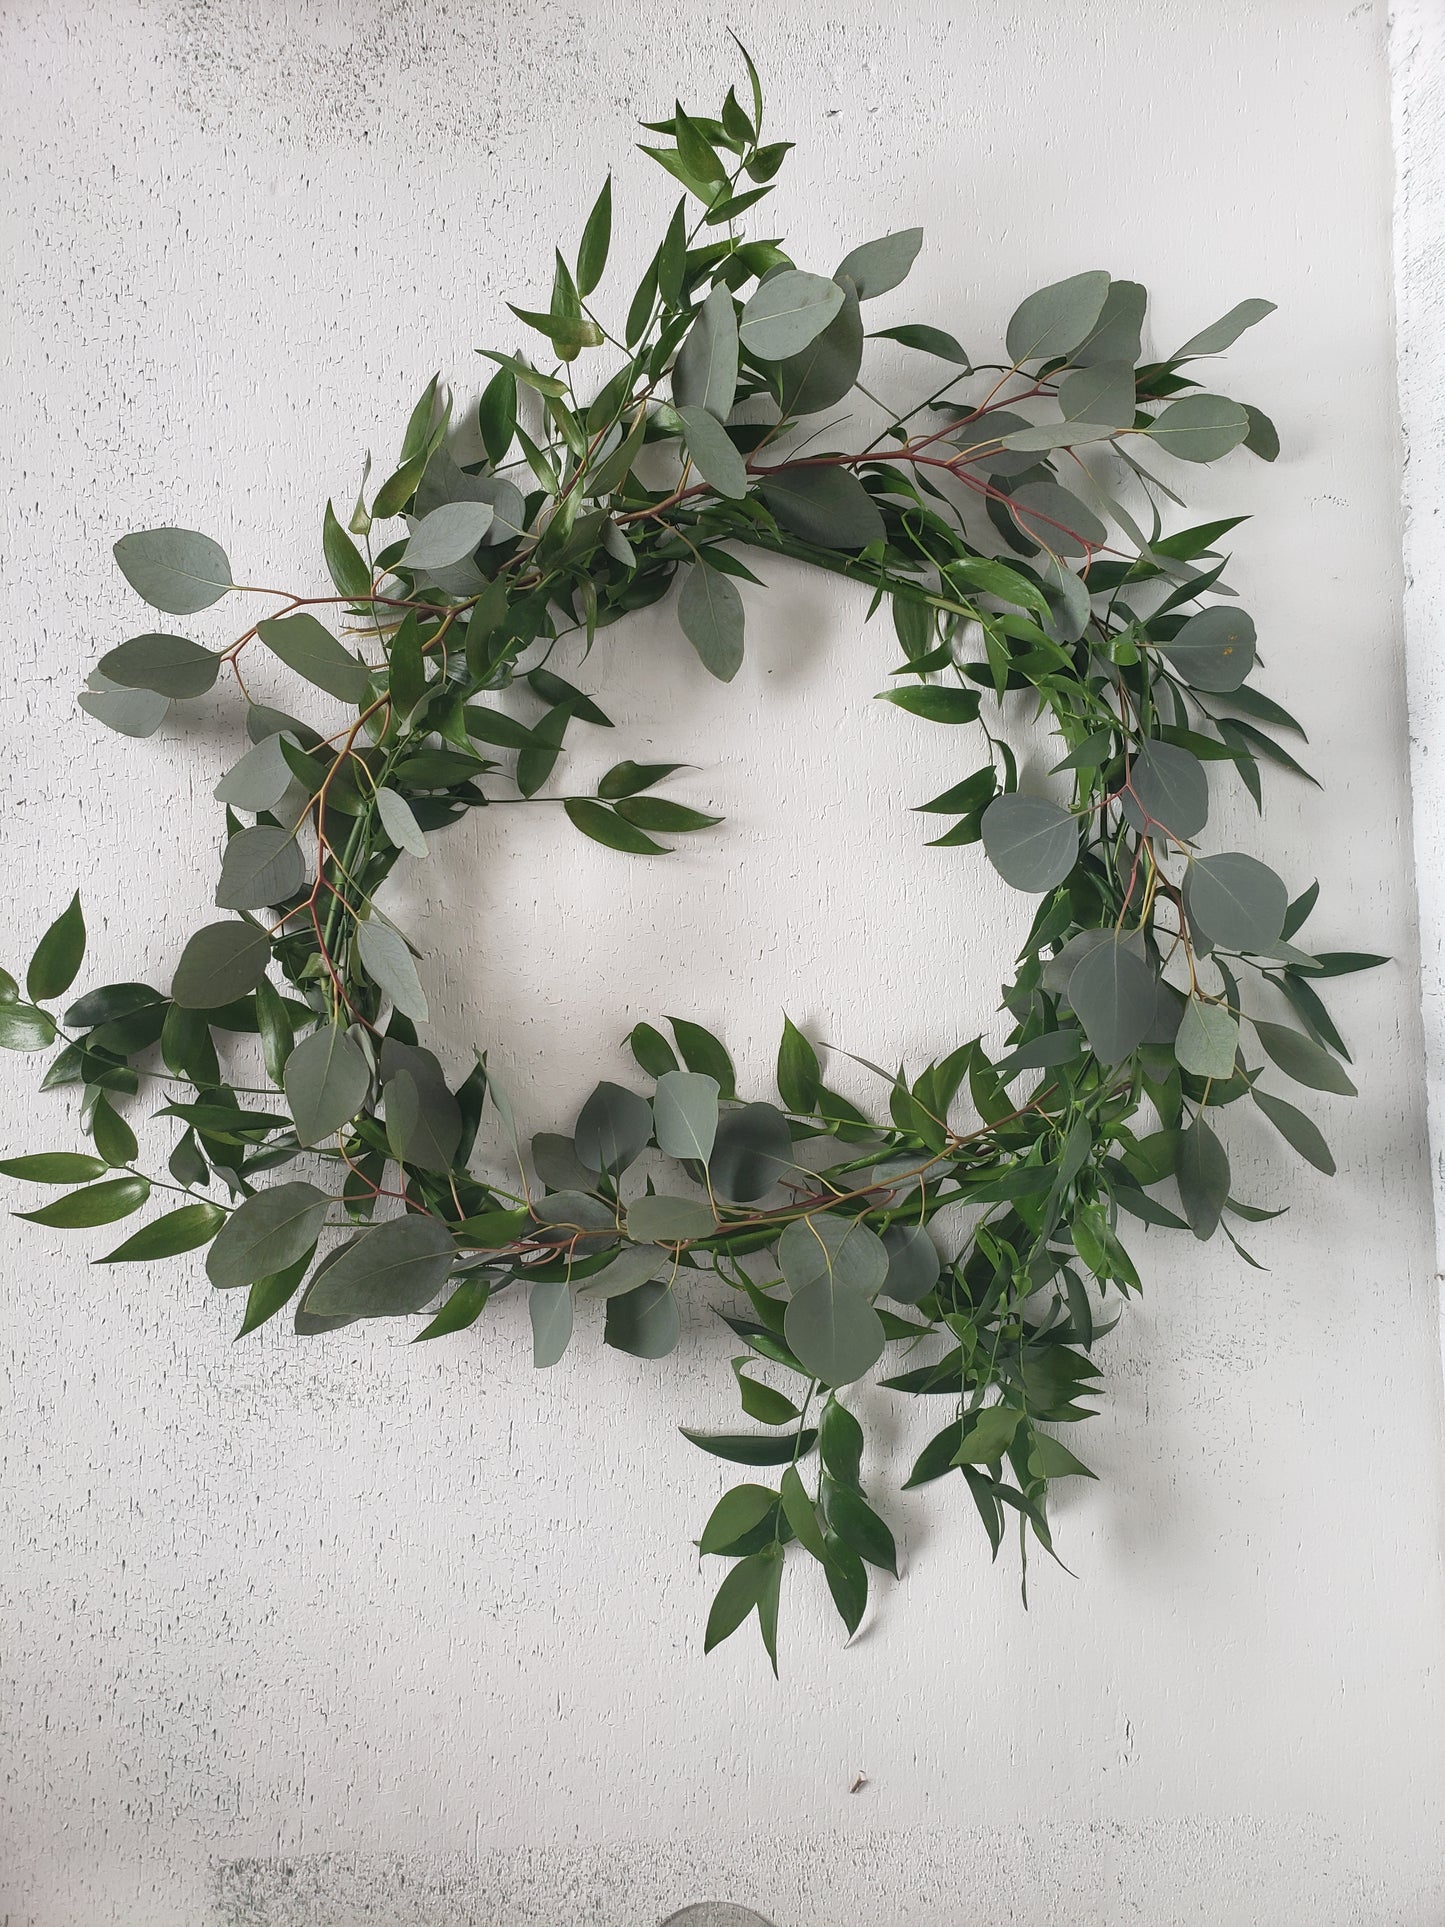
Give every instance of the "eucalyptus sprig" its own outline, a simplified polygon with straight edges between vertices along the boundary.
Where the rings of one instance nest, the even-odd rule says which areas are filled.
[[[393,471],[342,520],[328,501],[320,544],[331,588],[239,585],[219,544],[187,529],[148,529],[116,543],[118,566],[145,603],[175,617],[239,596],[250,620],[220,651],[168,632],[137,635],[105,654],[79,701],[99,722],[138,738],[225,679],[241,698],[250,745],[216,785],[227,828],[214,920],[185,944],[168,988],[110,983],[68,1004],[86,944],[78,897],[39,942],[21,987],[0,972],[0,1044],[54,1054],[41,1088],[77,1088],[93,1151],[15,1155],[0,1171],[65,1193],[26,1217],[56,1227],[126,1220],[162,1191],[177,1199],[98,1262],[158,1260],[206,1247],[210,1282],[247,1293],[243,1335],[291,1305],[302,1336],[376,1317],[425,1318],[418,1341],[469,1329],[503,1290],[527,1292],[539,1368],[564,1356],[578,1303],[601,1302],[605,1343],[649,1361],[677,1346],[680,1292],[701,1288],[739,1345],[731,1367],[748,1430],[686,1435],[714,1457],[765,1473],[725,1492],[701,1531],[700,1552],[729,1561],[707,1624],[709,1648],[755,1613],[774,1666],[780,1579],[789,1547],[819,1568],[850,1634],[866,1611],[870,1568],[897,1571],[894,1535],[863,1489],[863,1428],[841,1396],[889,1356],[885,1388],[939,1402],[940,1426],[905,1483],[960,1474],[996,1554],[1009,1516],[1048,1550],[1052,1481],[1092,1473],[1058,1434],[1091,1413],[1108,1305],[1141,1289],[1123,1221],[1215,1234],[1276,1214],[1234,1198],[1219,1116],[1253,1111],[1322,1172],[1334,1167],[1316,1124],[1261,1079],[1349,1095],[1347,1054],[1316,987],[1382,959],[1296,946],[1318,886],[1297,895],[1250,852],[1202,853],[1214,770],[1260,799],[1263,761],[1294,770],[1295,718],[1255,688],[1256,631],[1223,579],[1236,517],[1165,531],[1165,504],[1183,506],[1151,462],[1213,463],[1240,446],[1272,461],[1278,442],[1267,417],[1205,385],[1197,370],[1271,309],[1247,300],[1163,359],[1143,359],[1144,288],[1088,271],[1027,296],[1009,322],[1002,359],[982,363],[933,323],[864,324],[910,272],[922,231],[885,235],[819,274],[741,224],[764,203],[791,144],[765,140],[757,71],[744,54],[749,87],[710,119],[675,108],[645,149],[683,190],[631,300],[601,304],[613,223],[609,180],[570,260],[557,254],[545,306],[512,310],[541,350],[491,350],[470,451],[436,378],[413,409]],[[1013,1026],[1001,1059],[975,1038],[912,1073],[884,1071],[873,1116],[826,1083],[816,1046],[785,1020],[773,1100],[740,1094],[724,1044],[681,1017],[630,1035],[645,1090],[601,1082],[570,1130],[520,1142],[508,1099],[481,1059],[458,1081],[417,1038],[429,1015],[412,944],[382,898],[392,868],[474,809],[552,801],[594,842],[648,857],[720,820],[658,793],[679,765],[618,761],[589,793],[549,790],[571,731],[611,721],[555,664],[564,637],[594,648],[621,618],[676,591],[677,625],[711,674],[730,681],[743,661],[749,549],[846,575],[889,602],[902,659],[883,700],[983,743],[947,791],[914,807],[946,822],[936,847],[974,844],[1037,908],[1004,1001]],[[922,399],[894,407],[859,379],[870,339],[920,359]],[[281,662],[322,705],[314,723],[251,699],[247,665],[259,653]],[[1060,752],[1047,783],[1022,787],[1005,724],[1028,711],[1047,718]],[[145,1169],[125,1108],[146,1087],[177,1132],[166,1178]],[[473,1149],[488,1106],[511,1138],[510,1165],[480,1173]],[[829,414],[856,393],[878,427],[868,438]],[[237,1075],[254,1035],[266,1082]]]

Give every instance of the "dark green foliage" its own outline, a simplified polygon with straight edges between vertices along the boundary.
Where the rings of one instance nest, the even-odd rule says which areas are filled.
[[[1025,297],[986,373],[932,321],[898,321],[875,334],[918,355],[920,403],[891,423],[863,388],[865,304],[897,296],[924,238],[913,228],[856,245],[830,275],[738,225],[768,194],[790,144],[764,141],[758,75],[744,53],[747,99],[650,123],[648,151],[682,191],[636,292],[605,287],[614,221],[609,178],[579,234],[514,310],[529,348],[491,351],[476,414],[484,460],[452,453],[452,398],[434,376],[415,403],[387,479],[342,522],[327,502],[317,571],[302,590],[267,589],[220,652],[171,634],[139,634],[107,654],[80,701],[93,719],[141,739],[263,650],[298,677],[297,706],[336,705],[321,730],[255,703],[216,792],[227,813],[215,920],[190,937],[167,988],[103,983],[54,1016],[85,956],[78,898],[42,936],[19,982],[0,971],[0,1048],[55,1051],[41,1088],[75,1087],[90,1149],[8,1155],[0,1175],[66,1190],[25,1215],[50,1228],[106,1226],[151,1202],[143,1115],[175,1129],[164,1210],[102,1255],[106,1265],[179,1257],[207,1243],[210,1282],[247,1291],[243,1336],[291,1304],[303,1337],[373,1318],[421,1319],[414,1336],[459,1345],[503,1293],[527,1297],[537,1366],[560,1367],[579,1332],[660,1370],[701,1287],[723,1322],[745,1429],[685,1434],[716,1461],[773,1470],[718,1499],[698,1547],[727,1562],[706,1627],[709,1648],[754,1616],[773,1664],[785,1557],[819,1573],[850,1636],[867,1610],[870,1572],[897,1573],[895,1538],[864,1488],[865,1435],[838,1392],[875,1369],[937,1421],[906,1482],[965,1491],[996,1554],[1010,1517],[1048,1551],[1051,1480],[1093,1475],[1056,1433],[1094,1411],[1106,1302],[1142,1288],[1125,1239],[1132,1221],[1208,1236],[1269,1214],[1230,1198],[1230,1144],[1275,1137],[1324,1174],[1334,1162],[1312,1119],[1257,1079],[1344,1097],[1355,1088],[1319,985],[1382,958],[1299,947],[1319,890],[1297,896],[1254,854],[1200,849],[1219,782],[1262,798],[1261,762],[1300,770],[1275,738],[1300,726],[1253,686],[1255,625],[1219,585],[1235,517],[1164,533],[1168,491],[1151,465],[1278,453],[1267,417],[1180,374],[1270,312],[1246,300],[1164,362],[1138,366],[1145,290],[1093,269]],[[997,1063],[975,1038],[931,1064],[883,1070],[867,1112],[828,1086],[817,1045],[785,1017],[771,1093],[740,1091],[726,1045],[696,1017],[637,1024],[629,1041],[644,1087],[599,1083],[568,1134],[539,1132],[525,1157],[508,1098],[483,1058],[457,1079],[420,1043],[426,962],[376,899],[391,870],[476,808],[557,803],[610,870],[719,821],[694,802],[655,793],[681,766],[618,759],[588,795],[566,786],[569,750],[612,720],[562,670],[624,637],[623,617],[673,594],[678,646],[724,683],[744,674],[751,549],[838,574],[891,606],[900,655],[876,728],[938,727],[959,749],[956,780],[927,803],[943,865],[986,860],[1034,909],[1004,1001],[1012,1026]],[[180,617],[237,594],[227,555],[205,535],[163,528],[122,538],[116,560],[145,602]],[[1003,728],[1028,706],[1055,732],[1051,773],[1025,790]],[[256,1036],[270,1090],[233,1087],[227,1039]],[[478,1141],[504,1147],[485,1176],[472,1169]],[[1121,475],[1149,532],[1109,493]]]

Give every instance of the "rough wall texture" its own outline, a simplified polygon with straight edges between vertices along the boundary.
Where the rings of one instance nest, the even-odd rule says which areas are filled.
[[[1445,1269],[1445,863],[1437,834],[1445,799],[1445,655],[1440,647],[1445,636],[1445,373],[1439,352],[1445,294],[1445,12],[1425,0],[1407,0],[1392,12],[1390,37],[1397,181],[1395,216],[1397,357],[1404,450],[1404,609],[1420,927],[1421,985],[1430,1140],[1433,1150],[1437,1264]]]
[[[988,340],[1028,287],[1101,263],[1152,285],[1161,345],[1254,292],[1281,306],[1232,356],[1238,387],[1278,416],[1287,452],[1273,471],[1240,456],[1192,487],[1204,511],[1251,510],[1233,575],[1258,619],[1273,684],[1306,719],[1329,789],[1275,783],[1265,827],[1240,807],[1237,840],[1325,890],[1319,932],[1399,959],[1340,996],[1362,1094],[1327,1117],[1344,1175],[1330,1186],[1232,1123],[1243,1196],[1290,1190],[1298,1209],[1254,1240],[1267,1273],[1160,1235],[1146,1244],[1150,1290],[1109,1344],[1110,1406],[1091,1429],[1101,1483],[1060,1506],[1063,1571],[1037,1570],[1028,1617],[964,1507],[932,1491],[898,1503],[908,1579],[846,1654],[804,1582],[789,1587],[782,1685],[741,1640],[702,1663],[697,1635],[711,1582],[686,1551],[723,1479],[673,1429],[723,1417],[719,1334],[699,1315],[676,1372],[584,1347],[538,1379],[513,1306],[481,1333],[415,1352],[383,1331],[301,1345],[279,1331],[230,1347],[236,1314],[188,1267],[99,1276],[59,1233],[7,1228],[0,1395],[0,1921],[6,1927],[635,1926],[710,1892],[748,1902],[785,1927],[956,1927],[957,1922],[1428,1923],[1445,1913],[1441,1431],[1408,830],[1388,241],[1391,164],[1382,8],[1339,0],[1091,0],[1044,15],[1025,0],[907,9],[740,0],[727,12],[771,79],[777,128],[801,143],[778,213],[823,266],[867,236],[921,218],[930,234],[904,310]],[[136,625],[107,546],[123,530],[172,520],[216,533],[245,572],[311,579],[320,497],[352,488],[361,447],[388,453],[406,404],[435,366],[470,384],[475,343],[511,334],[501,301],[536,296],[554,233],[573,234],[606,166],[657,222],[668,196],[629,147],[634,109],[715,97],[730,54],[715,8],[425,0],[19,1],[0,24],[9,237],[5,542],[13,671],[0,682],[0,827],[10,960],[80,881],[107,976],[164,972],[208,900],[217,827],[208,791],[238,739],[228,712],[136,747],[78,720],[73,690],[96,654]],[[783,573],[752,599],[754,652],[731,690],[707,683],[661,613],[639,620],[589,667],[619,726],[578,768],[657,750],[698,765],[690,792],[727,810],[728,833],[652,868],[589,848],[542,812],[456,834],[405,899],[452,1042],[492,1041],[539,1125],[622,1066],[616,1044],[635,1017],[682,1009],[726,1032],[761,1073],[783,1006],[824,1035],[877,1058],[950,1045],[984,1024],[1024,912],[968,852],[926,851],[902,809],[956,777],[950,746],[871,702],[891,655],[854,594]],[[3,1140],[71,1142],[64,1106],[3,1065]],[[625,221],[615,286],[630,287],[645,233]]]

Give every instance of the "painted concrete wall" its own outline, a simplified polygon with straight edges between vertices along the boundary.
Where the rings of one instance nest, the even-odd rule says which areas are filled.
[[[1330,0],[869,7],[502,3],[15,4],[0,25],[10,257],[5,556],[12,672],[0,681],[0,831],[11,961],[80,881],[105,976],[165,972],[208,901],[218,829],[208,791],[238,742],[229,711],[135,747],[78,720],[73,691],[98,652],[138,626],[106,551],[123,530],[174,520],[220,536],[243,573],[311,579],[319,497],[351,489],[361,448],[389,452],[404,406],[435,366],[475,381],[474,345],[512,335],[502,300],[535,298],[554,234],[571,235],[609,163],[623,204],[662,218],[668,196],[629,146],[634,110],[716,97],[734,23],[771,79],[777,129],[800,143],[777,213],[819,266],[886,228],[922,219],[930,239],[897,317],[931,318],[983,344],[1030,286],[1097,264],[1151,284],[1162,346],[1251,293],[1281,306],[1231,357],[1232,384],[1278,417],[1287,451],[1273,471],[1242,455],[1190,484],[1203,512],[1250,511],[1233,574],[1260,626],[1271,686],[1304,716],[1328,789],[1276,782],[1266,823],[1221,803],[1220,834],[1325,887],[1319,938],[1391,952],[1392,968],[1341,990],[1362,1096],[1325,1102],[1343,1176],[1331,1185],[1231,1120],[1242,1194],[1297,1206],[1253,1239],[1267,1272],[1159,1235],[1144,1244],[1150,1290],[1108,1345],[1110,1401],[1090,1440],[1102,1480],[1058,1507],[1063,1571],[1035,1569],[1028,1616],[960,1499],[894,1498],[908,1570],[850,1652],[839,1650],[808,1581],[788,1585],[781,1686],[741,1640],[702,1662],[698,1635],[711,1584],[687,1548],[725,1478],[675,1434],[727,1416],[725,1340],[699,1311],[674,1371],[580,1345],[557,1372],[534,1378],[517,1306],[474,1335],[416,1352],[384,1329],[303,1345],[279,1331],[231,1347],[237,1313],[190,1268],[96,1274],[76,1238],[7,1224],[0,1315],[0,1921],[7,1927],[644,1924],[709,1893],[750,1903],[784,1927],[955,1927],[956,1922],[1429,1923],[1445,1911],[1441,1419],[1407,796],[1389,252],[1391,165],[1383,9]],[[661,613],[610,637],[588,669],[619,727],[577,754],[580,775],[653,750],[697,765],[686,792],[727,811],[728,831],[652,868],[592,849],[540,811],[458,831],[399,905],[428,946],[444,1046],[492,1041],[537,1126],[625,1067],[617,1043],[634,1018],[678,1009],[724,1030],[760,1079],[783,1005],[817,1033],[875,1058],[947,1047],[985,1024],[1026,912],[967,852],[928,852],[906,808],[956,777],[951,746],[872,703],[892,656],[859,597],[782,572],[749,599],[754,648],[735,686],[707,683]],[[72,1142],[65,1112],[14,1059],[0,1067],[4,1143]],[[622,287],[646,231],[623,218]],[[878,366],[890,391],[917,377],[900,356]]]
[[[1445,803],[1445,765],[1439,751],[1445,725],[1445,541],[1445,379],[1440,354],[1445,296],[1445,143],[1445,12],[1425,0],[1407,0],[1392,13],[1390,39],[1397,180],[1395,216],[1397,367],[1404,454],[1404,620],[1420,927],[1421,985],[1428,1112],[1433,1161],[1437,1262],[1445,1266],[1445,1064],[1445,874],[1437,829]]]

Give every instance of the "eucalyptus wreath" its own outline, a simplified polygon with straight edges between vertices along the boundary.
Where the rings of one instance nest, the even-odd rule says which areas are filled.
[[[78,895],[38,942],[21,987],[0,973],[0,1043],[54,1054],[40,1087],[75,1091],[93,1149],[10,1156],[0,1171],[66,1193],[24,1216],[46,1226],[95,1228],[168,1204],[96,1262],[114,1266],[207,1250],[210,1284],[245,1293],[244,1335],[292,1306],[296,1332],[316,1336],[363,1319],[425,1317],[418,1343],[470,1329],[505,1290],[526,1292],[539,1368],[563,1358],[579,1306],[601,1305],[604,1343],[647,1361],[674,1351],[682,1292],[702,1288],[738,1345],[731,1366],[746,1427],[685,1436],[751,1477],[722,1494],[697,1544],[726,1565],[705,1630],[710,1649],[755,1613],[772,1663],[786,1550],[817,1564],[850,1635],[866,1611],[870,1569],[896,1570],[894,1534],[866,1495],[856,1386],[887,1356],[886,1389],[932,1402],[940,1423],[904,1483],[960,1478],[996,1556],[1009,1519],[1049,1550],[1052,1482],[1092,1474],[1062,1436],[1094,1409],[1107,1307],[1141,1289],[1125,1220],[1212,1237],[1276,1213],[1234,1197],[1221,1114],[1255,1114],[1321,1172],[1334,1166],[1317,1126],[1261,1076],[1348,1095],[1345,1051],[1317,984],[1383,960],[1298,946],[1318,885],[1297,896],[1253,853],[1201,853],[1215,769],[1260,802],[1262,762],[1304,774],[1280,735],[1303,735],[1293,716],[1255,688],[1256,630],[1223,579],[1234,518],[1164,529],[1180,498],[1150,463],[1210,464],[1242,446],[1268,462],[1279,448],[1270,420],[1202,382],[1197,369],[1271,309],[1246,300],[1161,360],[1142,359],[1145,288],[1092,270],[1029,294],[1009,321],[1002,360],[981,362],[928,322],[866,327],[918,254],[917,228],[859,245],[825,276],[741,224],[766,199],[791,143],[762,140],[763,94],[745,52],[748,86],[712,118],[674,109],[643,148],[683,190],[631,302],[604,321],[594,299],[610,257],[610,177],[542,307],[512,309],[545,354],[491,350],[469,455],[437,379],[414,406],[394,470],[342,520],[328,501],[320,541],[333,592],[240,584],[216,541],[175,527],[124,535],[114,556],[143,602],[178,617],[237,595],[268,609],[219,651],[170,632],[137,635],[104,654],[79,703],[99,723],[139,739],[225,678],[238,690],[250,745],[215,787],[226,825],[214,920],[185,943],[168,988],[112,982],[67,1004],[86,944]],[[555,666],[564,637],[590,651],[622,618],[673,593],[681,635],[723,682],[741,665],[750,550],[845,576],[889,604],[901,658],[883,700],[979,745],[946,792],[917,804],[950,850],[973,844],[1036,907],[1003,1001],[1012,1029],[998,1059],[975,1037],[913,1072],[884,1070],[873,1116],[829,1085],[816,1045],[785,1019],[772,1098],[740,1092],[725,1044],[693,1020],[637,1025],[628,1042],[645,1087],[600,1082],[570,1129],[520,1140],[508,1096],[481,1056],[459,1080],[417,1036],[429,1016],[411,943],[382,898],[394,865],[479,808],[555,800],[583,837],[646,858],[719,821],[661,793],[678,765],[618,761],[587,795],[547,790],[572,730],[612,726],[596,702]],[[251,699],[245,663],[259,649],[335,706],[312,721]],[[126,1102],[159,1085],[176,1138],[165,1177],[144,1169]],[[895,408],[860,379],[868,340],[925,370],[922,400]],[[1045,718],[1058,754],[1047,779],[1023,785],[1004,722]],[[501,1170],[474,1169],[486,1111],[510,1147]]]

